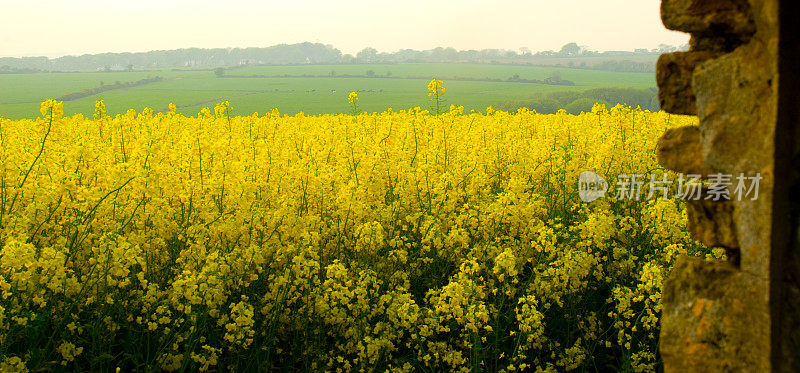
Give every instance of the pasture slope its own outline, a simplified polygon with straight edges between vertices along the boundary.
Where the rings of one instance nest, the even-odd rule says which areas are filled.
[[[112,115],[134,108],[139,111],[146,107],[163,112],[172,101],[185,115],[194,115],[204,107],[225,100],[230,101],[236,115],[248,115],[254,112],[263,113],[277,107],[282,113],[293,114],[301,111],[308,114],[348,112],[347,96],[350,91],[359,91],[361,108],[369,112],[379,112],[391,107],[396,110],[419,106],[425,108],[429,105],[425,97],[425,80],[408,77],[435,77],[445,80],[448,86],[448,104],[464,105],[465,109],[482,111],[503,101],[525,99],[538,94],[612,87],[645,89],[656,86],[652,73],[629,73],[535,66],[438,63],[415,64],[294,65],[290,66],[249,66],[226,71],[226,75],[235,75],[241,78],[218,78],[213,70],[161,70],[122,72],[41,73],[37,74],[0,74],[0,117],[16,119],[36,116],[41,100],[110,84],[130,82],[156,76],[163,77],[162,81],[129,88],[111,90],[65,103],[66,114],[80,113],[91,116],[95,100],[103,99]],[[510,82],[506,80],[516,75],[521,79],[543,80],[554,75],[573,82],[574,86]],[[265,77],[278,75],[294,76],[285,78]]]

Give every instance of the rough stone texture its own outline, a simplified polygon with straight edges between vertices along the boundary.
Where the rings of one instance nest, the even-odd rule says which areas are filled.
[[[663,23],[668,29],[703,35],[752,35],[755,31],[751,8],[747,0],[723,0],[719,1],[699,0],[662,0],[661,10]]]
[[[733,212],[734,204],[730,201],[717,201],[700,199],[702,200],[691,200],[687,201],[687,214],[689,217],[689,222],[688,227],[693,237],[709,247],[723,247],[737,253],[740,246],[737,239],[735,220]],[[736,258],[731,258],[732,262],[738,262],[738,253]]]
[[[679,114],[692,115],[696,114],[696,107],[695,103],[696,99],[691,86],[691,78],[694,71],[698,64],[715,56],[717,53],[705,51],[698,52],[679,52],[661,55],[657,62],[657,70],[656,79],[659,86],[659,100],[662,109],[674,113]]]
[[[656,150],[659,163],[665,167],[674,171],[686,174],[706,175],[712,172],[702,164],[702,149],[699,142],[700,136],[699,126],[686,126],[667,130],[658,141]]]
[[[779,60],[787,48],[798,48],[785,44],[779,46],[779,35],[784,38],[789,22],[779,22],[779,2],[785,15],[790,7],[797,8],[797,0],[662,0],[662,20],[668,28],[691,33],[690,51],[662,56],[657,66],[657,77],[663,109],[675,113],[696,113],[701,120],[698,129],[680,129],[666,133],[659,143],[659,159],[666,167],[683,172],[702,170],[731,174],[762,175],[758,199],[725,202],[699,201],[689,203],[688,213],[692,235],[703,243],[728,249],[730,263],[719,263],[681,257],[664,286],[661,349],[666,371],[795,371],[800,353],[796,311],[800,311],[800,300],[786,297],[800,295],[800,264],[797,209],[787,205],[792,188],[800,184],[789,182],[788,169],[798,167],[782,158],[797,155],[800,141],[787,141],[786,136],[796,136],[797,118],[782,113],[779,121],[779,95],[782,103],[780,108],[797,105],[797,94],[792,102],[783,103],[788,95],[783,90],[794,84],[779,75]]]
[[[682,317],[662,317],[661,351],[665,364],[665,371],[686,372],[745,371],[759,372],[764,363],[762,357],[768,355],[768,344],[761,345],[752,343],[751,338],[767,339],[768,329],[754,330],[757,334],[740,333],[742,328],[761,323],[760,314],[751,312],[751,302],[758,302],[762,296],[749,283],[754,280],[753,276],[724,262],[708,262],[701,259],[683,256],[676,261],[671,275],[664,283],[663,303],[670,306],[670,313]]]

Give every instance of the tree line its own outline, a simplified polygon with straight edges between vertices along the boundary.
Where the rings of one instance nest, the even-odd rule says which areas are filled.
[[[525,100],[511,100],[500,103],[495,107],[510,112],[514,112],[523,107],[545,114],[553,114],[562,108],[572,115],[590,111],[595,103],[605,104],[607,108],[620,104],[626,104],[634,107],[638,106],[645,110],[656,111],[660,110],[659,101],[657,95],[657,89],[607,88],[598,88],[582,91],[556,92],[537,95]]]
[[[158,82],[163,80],[163,78],[159,76],[150,77],[136,81],[128,82],[120,82],[118,81],[113,84],[105,84],[101,83],[101,85],[97,87],[89,89],[85,89],[77,92],[70,93],[63,95],[58,98],[59,101],[71,101],[101,93],[106,91],[120,89],[129,88],[152,83]]]
[[[379,52],[374,48],[365,48],[354,55],[346,54],[330,45],[306,42],[295,44],[283,44],[262,48],[217,48],[209,49],[193,48],[132,53],[107,53],[53,58],[43,57],[0,57],[0,73],[19,73],[77,71],[126,71],[171,68],[210,68],[251,64],[273,65],[378,63],[439,62],[510,63],[531,63],[552,57],[575,58],[610,57],[616,59],[588,66],[583,62],[567,66],[618,71],[639,71],[652,69],[651,63],[625,61],[626,57],[641,56],[653,56],[653,62],[658,54],[674,51],[680,48],[661,44],[658,49],[646,50],[597,52],[573,43],[566,44],[558,51],[543,51],[534,53],[527,48],[521,48],[517,51],[500,49],[462,50],[440,47],[427,50],[402,49],[393,53]]]

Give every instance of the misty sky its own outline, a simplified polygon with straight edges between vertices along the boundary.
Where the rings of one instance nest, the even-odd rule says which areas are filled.
[[[283,1],[233,0],[221,1],[193,0],[136,0],[132,1],[60,0],[1,0],[0,5],[0,56],[56,56],[109,52],[132,52],[193,47],[264,47],[276,44],[308,41],[334,45],[345,53],[354,54],[365,47],[374,47],[380,51],[393,52],[399,49],[430,49],[438,46],[471,49],[496,48],[517,50],[525,46],[534,51],[559,49],[562,45],[573,41],[595,50],[631,50],[635,48],[656,48],[660,43],[679,45],[688,42],[688,35],[665,30],[659,18],[659,0],[427,0],[301,0]]]

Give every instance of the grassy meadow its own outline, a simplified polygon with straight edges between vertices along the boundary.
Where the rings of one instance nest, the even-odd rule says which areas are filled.
[[[82,113],[88,116],[93,112],[95,100],[105,100],[110,115],[122,113],[131,108],[138,110],[149,107],[156,111],[166,111],[169,103],[175,103],[180,113],[193,116],[203,108],[226,100],[230,102],[236,115],[247,115],[257,112],[263,113],[277,107],[282,113],[293,114],[301,111],[308,114],[339,113],[348,111],[346,101],[349,91],[359,92],[361,108],[369,112],[378,112],[391,108],[397,110],[418,106],[427,107],[425,84],[433,76],[446,81],[448,86],[448,104],[464,105],[465,110],[484,110],[506,100],[525,99],[534,95],[554,92],[579,91],[595,88],[628,88],[645,89],[656,86],[652,73],[630,73],[535,66],[439,63],[402,64],[298,65],[290,66],[251,66],[226,70],[227,78],[218,78],[213,70],[188,69],[179,71],[171,70],[18,74],[0,74],[0,118],[17,119],[35,116],[42,100],[118,82],[131,82],[155,76],[163,77],[162,81],[129,88],[111,90],[65,103],[66,114]],[[542,80],[554,74],[573,82],[574,86],[511,82],[504,81],[517,74],[520,79]],[[480,80],[489,78],[505,80],[501,82]],[[287,78],[269,77],[279,75],[294,76]]]

